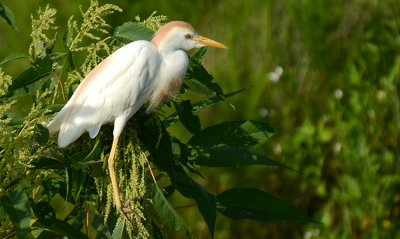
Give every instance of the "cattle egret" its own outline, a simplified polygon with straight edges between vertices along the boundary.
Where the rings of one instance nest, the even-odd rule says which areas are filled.
[[[114,122],[113,141],[108,161],[109,171],[113,189],[115,202],[117,210],[127,219],[125,213],[131,211],[121,205],[117,180],[114,165],[114,157],[119,137],[126,123],[139,109],[146,102],[150,102],[146,112],[151,112],[165,101],[180,88],[186,72],[189,61],[188,56],[184,51],[205,46],[209,46],[228,49],[225,45],[199,35],[190,24],[180,21],[173,21],[162,26],[155,34],[151,42],[142,40],[133,42],[122,47],[106,58],[90,72],[80,84],[70,99],[62,109],[47,126],[51,135],[59,131],[58,142],[59,147],[66,147],[87,131],[92,139],[97,136],[102,125],[109,122]]]

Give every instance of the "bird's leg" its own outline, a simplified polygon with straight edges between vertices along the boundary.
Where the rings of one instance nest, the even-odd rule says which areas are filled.
[[[109,158],[108,159],[108,164],[111,181],[113,190],[114,198],[115,204],[116,202],[116,207],[119,212],[123,216],[130,226],[133,231],[135,229],[134,228],[131,222],[126,215],[126,213],[134,212],[133,211],[133,210],[126,208],[124,208],[128,205],[126,203],[123,208],[121,205],[120,195],[119,191],[117,179],[115,171],[114,163],[115,153],[119,138],[118,137],[113,140],[113,142]],[[130,201],[132,200],[128,200],[128,204]],[[135,215],[136,217],[136,212]]]

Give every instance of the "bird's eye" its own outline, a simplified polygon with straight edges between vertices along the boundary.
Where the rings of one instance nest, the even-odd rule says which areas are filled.
[[[185,37],[187,39],[191,39],[192,37],[192,35],[190,34],[186,34]]]

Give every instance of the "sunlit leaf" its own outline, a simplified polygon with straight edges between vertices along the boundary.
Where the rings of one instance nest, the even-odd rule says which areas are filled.
[[[273,130],[267,123],[256,121],[248,120],[246,121],[234,121],[224,122],[204,129],[200,132],[192,137],[189,141],[189,145],[206,146],[220,146],[235,147],[246,148],[263,142],[273,135]]]
[[[201,63],[202,58],[204,53],[200,52],[201,53],[196,54],[192,57],[190,59],[186,74],[184,83],[184,87],[194,92],[210,96],[220,95],[223,94],[221,87],[213,81],[214,78],[210,75]]]
[[[194,53],[190,56],[190,59],[198,63],[201,63],[206,53],[207,49],[207,47],[203,47],[199,49]]]
[[[316,222],[302,213],[300,210],[283,200],[276,197],[266,192],[253,188],[238,188],[225,191],[217,195],[217,210],[224,215],[233,219],[244,219],[244,218],[267,222],[276,221],[282,221],[291,220],[312,222]]]
[[[115,28],[114,35],[113,33],[112,37],[126,44],[137,40],[145,40],[149,41],[153,38],[154,33],[151,29],[147,28],[140,24],[135,22],[126,22],[120,26]]]
[[[50,74],[52,71],[52,62],[48,57],[43,59],[39,59],[34,63],[32,67],[21,73],[18,77],[14,79],[12,83],[8,89],[8,93],[1,98],[13,98],[24,95],[29,94],[41,88],[44,83],[50,79]]]
[[[24,58],[28,57],[24,54],[20,53],[15,53],[17,54],[13,54],[6,57],[0,62],[0,65],[4,64],[11,61],[18,59]]]
[[[75,205],[68,201],[64,200],[64,198],[58,193],[56,193],[51,199],[49,203],[56,213],[56,215],[57,219],[62,220],[64,220],[73,210],[77,205]]]
[[[124,231],[125,224],[125,222],[126,224],[125,219],[123,219],[115,228],[112,234],[112,238],[115,239],[124,239],[125,237],[125,229]]]
[[[26,238],[29,228],[31,218],[30,205],[29,200],[27,196],[23,191],[18,190],[10,192],[6,195],[1,196],[0,200],[2,208],[6,212],[14,226],[17,234],[18,238]]]
[[[4,4],[0,3],[0,15],[14,30],[18,31],[14,24],[14,15],[12,11],[7,7]]]
[[[69,26],[65,31],[63,37],[63,45],[68,49],[69,49],[72,43],[74,31],[74,28],[73,27],[69,28]]]

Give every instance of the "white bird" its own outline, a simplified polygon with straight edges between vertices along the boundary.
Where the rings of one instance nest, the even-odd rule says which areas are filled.
[[[179,89],[185,76],[189,60],[187,54],[183,51],[206,46],[210,46],[228,49],[225,45],[199,35],[190,24],[180,21],[173,21],[162,26],[155,34],[151,42],[142,40],[130,43],[119,49],[105,59],[90,72],[80,84],[68,102],[47,126],[51,135],[59,131],[58,142],[59,147],[66,147],[87,131],[92,139],[97,136],[102,125],[109,122],[114,122],[113,141],[108,163],[116,206],[119,212],[126,218],[124,209],[121,205],[118,186],[114,166],[114,156],[118,141],[126,123],[139,109],[145,102],[149,101],[148,114],[164,102]]]

